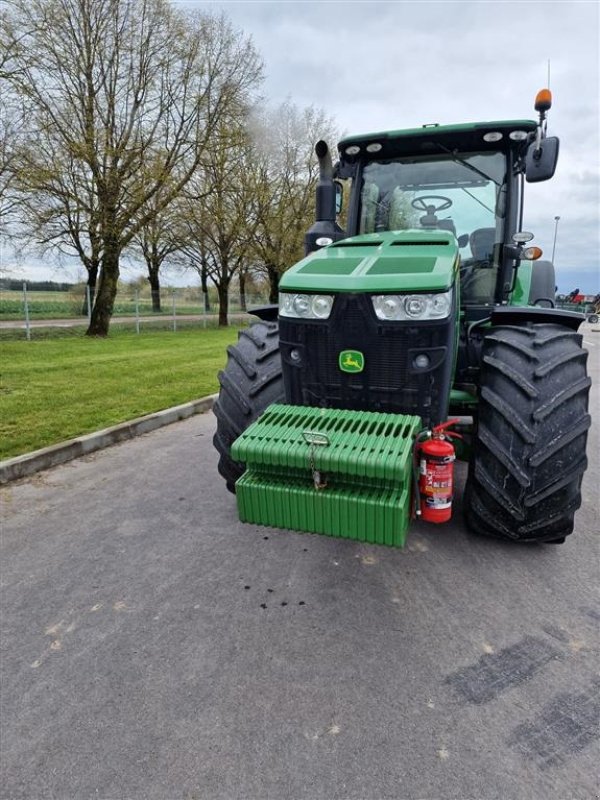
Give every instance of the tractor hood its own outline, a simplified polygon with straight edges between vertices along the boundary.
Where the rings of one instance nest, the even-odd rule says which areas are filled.
[[[432,291],[445,291],[453,285],[458,263],[458,244],[454,236],[447,231],[417,229],[419,230],[391,231],[361,235],[338,241],[312,253],[285,272],[280,280],[280,289],[285,292],[345,292],[362,293]]]

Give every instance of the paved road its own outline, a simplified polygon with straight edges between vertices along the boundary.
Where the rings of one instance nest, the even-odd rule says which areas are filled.
[[[587,800],[598,796],[598,598],[598,431],[589,444],[591,460],[575,534],[562,546],[517,546],[470,537],[462,525],[459,502],[451,526],[414,526],[406,550],[400,551],[239,524],[232,499],[217,476],[211,437],[215,424],[211,414],[190,419],[2,489],[4,505],[2,588],[2,798],[71,798],[316,800],[406,798],[513,800]],[[596,383],[600,345],[592,342]]]

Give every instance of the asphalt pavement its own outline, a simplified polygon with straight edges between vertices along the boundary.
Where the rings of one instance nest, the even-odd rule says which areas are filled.
[[[2,631],[1,798],[34,800],[84,798],[271,800],[411,799],[586,800],[598,797],[599,629],[598,426],[591,431],[589,461],[574,533],[563,546],[516,545],[470,536],[462,522],[460,496],[466,470],[461,465],[453,522],[445,526],[414,524],[404,551],[238,523],[234,501],[216,471],[213,415],[205,413],[2,488]],[[600,339],[589,336],[594,410],[598,408]]]

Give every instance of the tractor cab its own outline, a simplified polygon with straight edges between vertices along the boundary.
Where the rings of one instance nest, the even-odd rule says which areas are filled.
[[[507,302],[514,285],[515,253],[514,235],[520,232],[522,217],[523,180],[526,170],[528,148],[534,146],[538,124],[530,119],[449,126],[428,125],[418,129],[371,134],[343,139],[338,146],[340,159],[335,171],[336,177],[352,182],[345,235],[351,236],[384,231],[414,230],[424,233],[441,230],[449,232],[456,240],[459,248],[461,305],[473,307]],[[553,164],[547,173],[549,178],[554,169]]]
[[[441,230],[450,232],[457,240],[461,259],[461,303],[466,304],[493,302],[495,298],[500,254],[506,226],[507,160],[505,153],[489,152],[450,156],[400,156],[393,159],[368,161],[363,165],[359,186],[358,234],[412,229],[427,232]]]

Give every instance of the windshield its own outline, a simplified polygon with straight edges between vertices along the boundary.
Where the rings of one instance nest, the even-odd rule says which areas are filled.
[[[461,285],[462,301],[468,303],[492,302],[496,282],[500,245],[503,241],[506,185],[506,157],[501,153],[483,153],[454,155],[449,153],[437,156],[399,158],[383,162],[373,161],[365,165],[362,175],[359,233],[368,233],[387,230],[424,229],[450,231],[458,240],[461,258]]]

